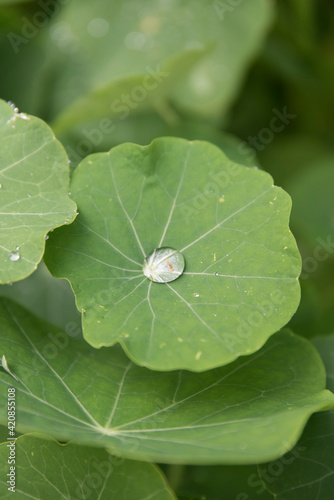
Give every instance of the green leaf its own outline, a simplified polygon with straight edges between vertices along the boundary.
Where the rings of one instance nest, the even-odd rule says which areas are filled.
[[[0,101],[0,205],[1,225],[0,248],[0,283],[6,283],[19,280],[24,278],[33,272],[43,255],[46,235],[50,230],[63,224],[72,222],[76,215],[76,205],[68,196],[69,174],[66,153],[47,125],[37,118],[20,113],[4,101]]]
[[[162,462],[198,464],[244,464],[257,463],[276,458],[295,444],[309,416],[315,411],[334,406],[334,395],[325,390],[325,372],[318,353],[310,343],[289,333],[281,333],[272,337],[260,352],[240,359],[225,367],[199,374],[176,371],[168,373],[156,372],[135,365],[127,359],[119,347],[97,350],[82,341],[70,339],[62,332],[38,320],[13,303],[5,302],[1,305],[0,316],[2,330],[7,338],[1,338],[1,347],[4,358],[0,375],[2,400],[7,401],[9,387],[16,388],[17,411],[16,418],[18,432],[36,431],[49,434],[59,440],[109,448],[113,454],[131,458]],[[7,422],[7,407],[1,406],[1,423]]]
[[[184,63],[171,69],[170,81],[184,80],[177,89],[169,85],[168,95],[173,94],[173,98],[179,107],[200,115],[218,117],[231,103],[239,89],[248,65],[259,49],[262,41],[271,23],[273,15],[272,2],[265,0],[257,0],[242,3],[236,7],[229,6],[227,11],[219,0],[184,1],[160,4],[153,0],[144,0],[135,4],[128,2],[117,3],[106,0],[86,1],[79,0],[68,3],[48,29],[53,42],[48,54],[56,53],[50,61],[58,63],[61,55],[61,61],[55,87],[55,94],[52,99],[55,112],[63,109],[55,124],[58,133],[71,119],[72,123],[82,117],[80,102],[86,102],[85,121],[91,113],[96,116],[99,109],[101,118],[113,114],[118,117],[124,113],[124,108],[128,112],[137,111],[144,101],[140,95],[152,85],[152,79],[146,87],[144,77],[149,75],[147,68],[153,69],[176,57]],[[188,65],[188,54],[193,50],[205,50],[213,48],[197,65]],[[121,91],[115,89],[119,81],[123,87]],[[84,101],[75,101],[78,95],[83,96]],[[141,76],[138,81],[130,79]],[[142,90],[136,93],[139,84]]]
[[[84,337],[93,347],[109,346],[119,342],[136,363],[158,370],[186,369],[201,371],[229,363],[239,356],[258,350],[270,336],[287,323],[298,306],[300,295],[298,277],[300,270],[300,258],[296,244],[288,226],[291,202],[289,196],[279,188],[273,186],[271,177],[263,172],[232,163],[219,149],[205,142],[163,138],[146,147],[128,144],[114,148],[110,152],[87,157],[74,172],[71,187],[72,196],[78,204],[80,214],[74,224],[53,233],[48,242],[45,261],[53,276],[69,280],[76,296],[77,306],[82,315]],[[153,283],[142,275],[143,258],[154,249],[163,246],[171,247],[181,252],[186,260],[186,271],[176,281],[167,284]]]
[[[25,435],[18,438],[15,444],[16,461],[15,466],[15,494],[16,498],[62,499],[66,500],[96,498],[103,500],[177,500],[169,488],[158,468],[151,464],[126,460],[112,456],[106,450],[79,446],[73,444],[61,445],[56,442],[41,435]],[[12,498],[13,492],[8,490],[10,484],[6,484],[10,470],[8,462],[9,449],[6,442],[0,445],[0,463],[3,474],[0,480],[0,494],[2,499]]]
[[[297,445],[284,460],[280,459],[265,466],[259,466],[259,471],[269,491],[274,494],[274,498],[278,500],[329,500],[333,497],[334,477],[334,457],[333,453],[334,441],[334,411],[313,415]],[[314,339],[314,343],[322,356],[327,370],[328,387],[334,390],[334,335]]]
[[[64,110],[60,114],[52,124],[53,129],[57,135],[66,137],[68,133],[73,133],[73,128],[83,129],[83,124],[101,119],[100,123],[107,120],[108,135],[115,130],[130,113],[134,114],[151,109],[160,101],[164,101],[170,90],[176,83],[204,54],[205,50],[190,50],[170,58],[160,67],[147,67],[146,71],[137,75],[121,77],[114,79],[106,84],[78,98]],[[129,97],[130,104],[122,100],[124,95]],[[105,119],[106,115],[112,116],[114,120]],[[148,86],[148,78],[152,79]]]

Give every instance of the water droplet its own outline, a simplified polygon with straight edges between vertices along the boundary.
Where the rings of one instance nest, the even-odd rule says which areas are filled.
[[[19,250],[19,246],[16,246],[15,249],[15,251],[18,251]]]
[[[161,247],[163,248],[158,248],[149,253],[144,260],[143,271],[144,275],[154,282],[161,283],[165,283],[170,282],[178,278],[183,273],[185,265],[185,261],[183,255],[176,250],[170,247]]]
[[[49,235],[48,234],[45,236],[45,240],[48,240],[49,239]]]
[[[220,274],[217,272],[214,273],[216,277],[217,276]]]
[[[20,112],[19,111],[19,107],[18,109],[15,104],[11,101],[8,101],[8,103],[14,111],[16,113]]]
[[[13,262],[18,261],[20,258],[20,254],[16,251],[12,252],[10,252],[9,255],[9,260]]]
[[[69,160],[68,158],[67,163],[70,164],[71,162],[70,158]]]
[[[68,195],[71,195],[71,191],[68,191]]]
[[[2,188],[2,184],[0,184],[0,190]]]
[[[192,294],[196,297],[197,297],[201,296],[197,293]]]
[[[217,314],[215,313],[212,315],[215,317],[217,317]]]
[[[29,198],[31,198],[31,194],[28,193],[27,196]]]

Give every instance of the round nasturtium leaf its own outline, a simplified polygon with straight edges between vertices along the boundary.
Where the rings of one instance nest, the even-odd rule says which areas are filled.
[[[69,197],[69,168],[66,152],[49,127],[41,119],[21,113],[15,106],[0,100],[0,283],[7,283],[23,279],[33,272],[43,256],[46,236],[49,231],[58,226],[72,222],[76,215],[76,205]]]
[[[241,355],[249,354],[259,349],[271,335],[287,323],[297,308],[300,298],[298,278],[301,266],[299,252],[288,225],[291,205],[290,197],[281,189],[274,186],[271,176],[257,169],[234,164],[217,147],[205,142],[162,137],[146,147],[130,144],[120,145],[109,152],[88,156],[75,170],[71,186],[72,195],[78,205],[79,216],[72,225],[56,231],[48,239],[45,261],[54,276],[69,280],[76,296],[77,306],[82,313],[83,331],[86,339],[93,347],[110,346],[119,341],[127,353],[136,363],[160,370],[185,369],[200,371],[229,363]],[[175,281],[157,284],[145,276],[143,270],[144,260],[152,250],[167,246],[181,253],[185,261],[185,270]]]

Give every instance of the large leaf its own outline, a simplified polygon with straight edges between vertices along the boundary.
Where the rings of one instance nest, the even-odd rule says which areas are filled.
[[[83,314],[83,329],[86,340],[95,348],[120,342],[134,362],[157,370],[184,369],[200,371],[228,363],[240,355],[254,352],[262,346],[269,336],[287,323],[296,309],[300,298],[297,278],[300,271],[300,257],[288,224],[291,202],[287,193],[272,185],[272,178],[264,172],[234,164],[217,148],[205,142],[193,142],[172,138],[157,139],[148,148],[126,143],[108,152],[87,157],[74,172],[71,188],[72,195],[78,204],[80,214],[75,223],[52,234],[48,242],[45,261],[54,276],[69,279],[75,293],[78,308]],[[154,249],[162,246],[172,247],[181,252],[186,260],[186,270],[180,278],[169,284],[153,283],[143,276],[142,267],[145,256]]]
[[[70,500],[94,498],[104,500],[172,500],[176,498],[167,485],[159,470],[152,464],[131,461],[112,456],[104,450],[84,447],[71,444],[63,446],[51,439],[43,439],[41,435],[26,435],[18,438],[15,444],[16,461],[15,466],[15,497],[22,499],[26,498],[45,499],[49,498]],[[9,447],[7,442],[0,445],[0,461],[2,474],[0,481],[0,494],[2,499],[11,499],[14,492],[7,489],[11,486],[5,482],[10,479],[6,474],[10,472],[10,466],[8,460]]]
[[[53,102],[54,110],[64,109],[64,115],[59,117],[56,130],[65,124],[65,118],[79,121],[81,117],[78,103],[70,104],[79,95],[84,95],[89,112],[95,116],[99,108],[101,118],[113,114],[119,117],[124,112],[124,108],[131,112],[141,106],[141,98],[135,99],[135,86],[143,87],[143,77],[149,68],[153,69],[177,55],[187,67],[187,52],[193,49],[204,49],[212,47],[212,51],[193,68],[187,68],[189,75],[181,73],[186,80],[173,94],[174,100],[180,106],[202,115],[217,116],[230,105],[238,90],[248,65],[256,53],[271,23],[273,11],[272,2],[265,0],[255,0],[241,3],[237,7],[224,8],[224,2],[208,0],[186,0],[160,3],[153,0],[111,2],[107,0],[97,0],[93,3],[88,0],[76,0],[68,3],[60,14],[48,27],[57,55],[52,58],[52,64],[61,57]],[[115,93],[113,83],[122,78],[123,92]],[[180,79],[180,69],[176,67],[171,73],[171,79]],[[139,81],[130,81],[134,75],[142,75]],[[169,87],[169,95],[173,88]]]
[[[61,441],[70,440],[77,443],[111,448],[112,453],[126,457],[163,462],[248,464],[276,458],[291,448],[296,442],[309,416],[314,412],[334,405],[334,395],[325,390],[325,372],[319,356],[310,343],[289,333],[281,333],[273,337],[261,351],[249,357],[241,358],[228,366],[199,374],[176,371],[168,373],[156,372],[138,366],[129,361],[119,348],[95,350],[85,342],[66,338],[65,334],[29,315],[18,306],[6,301],[1,307],[0,316],[2,328],[1,349],[5,356],[0,376],[2,401],[7,401],[9,387],[16,387],[17,412],[16,419],[18,432],[37,431],[49,434]],[[7,422],[7,405],[1,405],[1,423]]]
[[[22,113],[3,101],[0,101],[0,208],[1,222],[0,251],[0,283],[6,283],[22,279],[32,273],[43,256],[46,235],[50,230],[63,224],[72,222],[76,215],[76,204],[68,197],[69,172],[66,154],[61,144],[57,141],[49,127],[39,119]]]
[[[296,447],[291,451],[289,460],[285,461],[281,460],[259,467],[260,474],[269,491],[273,493],[275,500],[331,500],[333,496],[334,482],[334,457],[333,453],[334,441],[334,411],[323,414],[317,414],[312,417]],[[334,335],[314,339],[314,343],[318,349],[324,361],[327,371],[328,388],[334,390]]]

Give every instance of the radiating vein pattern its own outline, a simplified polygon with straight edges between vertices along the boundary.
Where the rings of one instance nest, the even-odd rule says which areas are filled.
[[[50,238],[46,255],[47,264],[54,275],[70,279],[82,313],[85,339],[95,347],[109,346],[119,341],[133,360],[150,368],[165,370],[182,368],[200,371],[231,362],[239,356],[256,351],[276,331],[289,321],[299,302],[299,288],[300,256],[288,225],[291,205],[290,199],[284,191],[274,186],[271,176],[263,172],[231,163],[218,148],[204,142],[166,138],[155,141],[148,147],[126,144],[85,159],[74,173],[71,192],[78,205],[79,215],[75,223],[54,233]],[[170,284],[150,282],[143,274],[144,258],[161,245],[180,251],[185,260],[185,272]]]
[[[15,387],[19,404],[17,410],[18,431],[25,432],[39,431],[51,435],[60,441],[70,440],[75,443],[111,449],[125,457],[159,461],[185,461],[189,463],[223,463],[233,460],[237,463],[249,463],[267,460],[281,454],[294,444],[307,418],[315,411],[333,405],[334,396],[325,389],[325,375],[321,361],[312,345],[288,332],[282,332],[270,339],[264,347],[253,355],[244,357],[224,367],[198,374],[187,371],[157,372],[136,365],[128,359],[119,347],[95,350],[85,342],[71,339],[64,342],[65,334],[33,317],[17,305],[8,301],[0,301],[0,318],[2,326],[1,343],[7,363],[7,370],[0,370],[0,398],[7,401],[7,387]],[[56,338],[59,351],[57,356],[50,348],[50,338]],[[0,423],[4,423],[7,417],[5,405],[0,405]],[[50,335],[44,335],[47,327]]]

